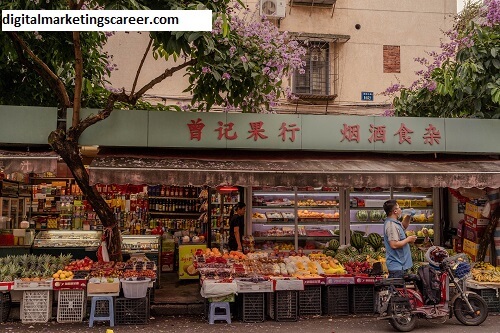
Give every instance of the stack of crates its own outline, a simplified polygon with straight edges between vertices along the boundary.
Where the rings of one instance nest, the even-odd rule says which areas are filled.
[[[138,298],[124,298],[120,297],[116,298],[115,305],[115,321],[117,325],[139,325],[148,324],[149,320],[149,302],[148,297]]]
[[[58,293],[57,321],[60,323],[81,322],[85,316],[85,312],[87,301],[85,295],[85,290],[78,290],[60,290]]]
[[[349,315],[349,285],[328,285],[324,287],[322,295],[322,313],[325,315],[339,315],[337,316]]]
[[[299,316],[317,315],[321,315],[322,308],[321,285],[311,285],[309,286],[304,286],[304,290],[298,291],[299,297]]]
[[[238,301],[239,308],[238,309],[239,316],[241,321],[246,322],[263,322],[265,319],[265,298],[264,300],[265,293],[243,293],[238,296],[239,300]]]
[[[6,291],[8,292],[1,292],[0,303],[0,323],[2,323],[8,320],[10,313],[11,305],[12,301],[11,300],[11,296],[10,292]]]
[[[374,302],[375,298],[374,293],[374,284],[355,284],[357,285],[352,285],[350,307],[351,305],[351,313],[356,314],[374,314]]]
[[[52,298],[51,300],[52,290],[23,290],[23,297],[21,301],[20,314],[21,319],[22,323],[44,323],[48,322],[52,315]]]
[[[267,299],[268,307],[268,314],[270,318],[279,321],[297,321],[298,317],[298,291],[294,290],[280,290],[273,293],[268,293]]]
[[[490,312],[500,312],[500,299],[495,289],[480,289],[468,288],[469,291],[473,291],[479,295],[484,299],[487,304],[489,313]]]

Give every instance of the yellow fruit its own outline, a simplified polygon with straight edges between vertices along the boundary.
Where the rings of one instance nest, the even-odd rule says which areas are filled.
[[[56,273],[54,273],[53,276],[53,278],[58,279],[60,276],[60,274]]]

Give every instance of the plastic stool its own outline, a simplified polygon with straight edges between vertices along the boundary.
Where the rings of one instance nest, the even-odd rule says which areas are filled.
[[[91,310],[89,322],[89,327],[93,327],[94,321],[109,321],[111,327],[114,327],[115,322],[114,319],[114,305],[113,296],[92,296],[91,306]],[[97,301],[107,301],[108,303],[108,316],[102,317],[96,317],[95,314]]]
[[[209,320],[209,324],[214,324],[215,319],[216,320],[224,320],[229,324],[231,324],[231,316],[229,302],[211,302],[210,305]],[[215,312],[216,308],[225,309],[225,314],[221,315],[216,315]]]

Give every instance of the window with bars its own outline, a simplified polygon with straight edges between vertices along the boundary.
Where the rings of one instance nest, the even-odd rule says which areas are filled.
[[[295,70],[294,79],[293,92],[297,94],[327,95],[330,93],[329,84],[329,43],[310,42],[307,46],[307,52],[305,56],[305,60],[306,64],[304,68],[305,72],[302,74]]]

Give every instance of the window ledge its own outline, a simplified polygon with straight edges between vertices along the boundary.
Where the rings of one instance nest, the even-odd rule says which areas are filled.
[[[334,101],[337,96],[337,94],[330,95],[326,95],[306,94],[302,94],[294,93],[294,95],[299,99],[294,99],[291,101]]]

